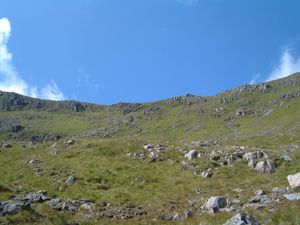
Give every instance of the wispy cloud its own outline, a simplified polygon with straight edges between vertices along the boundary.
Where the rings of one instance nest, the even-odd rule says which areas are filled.
[[[4,91],[13,92],[33,97],[38,97],[53,100],[60,100],[65,99],[64,95],[59,89],[54,81],[51,81],[46,87],[42,89],[41,94],[36,87],[32,87],[28,85],[24,79],[20,76],[15,68],[12,63],[12,55],[9,51],[7,46],[9,39],[11,35],[11,28],[10,21],[6,18],[1,18],[0,21],[0,90]]]
[[[99,90],[99,84],[95,81],[94,80],[90,74],[86,72],[81,68],[78,69],[78,74],[79,74],[77,78],[78,85],[82,87],[86,87],[91,90],[91,89],[95,91],[97,93]]]
[[[65,99],[64,95],[60,90],[57,85],[55,81],[52,80],[47,86],[42,89],[41,94],[41,98],[55,100],[63,100]]]
[[[258,81],[261,76],[261,74],[255,74],[252,78],[250,82],[251,85],[253,85],[257,83],[258,83]]]
[[[281,57],[277,66],[275,66],[273,70],[268,76],[266,80],[267,81],[269,81],[279,79],[290,75],[297,72],[300,72],[300,56],[295,56],[291,53],[291,49],[287,47],[282,51]]]

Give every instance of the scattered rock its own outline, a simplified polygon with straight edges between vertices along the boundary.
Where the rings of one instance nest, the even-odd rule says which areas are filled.
[[[41,160],[31,159],[33,160],[29,160],[28,163],[30,165],[42,163],[44,162]]]
[[[212,151],[210,155],[210,160],[215,161],[219,161],[221,157],[220,157],[219,153],[218,155],[215,151]]]
[[[27,202],[33,203],[42,202],[48,200],[47,193],[48,192],[43,191],[39,191],[35,193],[29,193],[26,195],[22,197],[15,197],[15,200]]]
[[[262,161],[261,161],[256,164],[255,169],[258,173],[263,174],[269,174],[275,172],[275,163],[271,160],[267,160],[269,159]]]
[[[201,172],[200,177],[203,178],[208,178],[212,177],[213,173],[211,168],[205,171]]]
[[[72,204],[70,202],[61,200],[62,199],[54,198],[56,199],[51,199],[48,203],[50,207],[51,208],[58,211],[68,211],[73,212],[73,213],[77,211],[77,208]]]
[[[145,160],[147,158],[145,154],[143,153],[134,153],[132,157],[134,158],[132,159],[141,160]]]
[[[66,181],[66,184],[70,186],[71,186],[76,182],[77,178],[74,176],[69,176]]]
[[[185,154],[185,158],[188,160],[191,160],[197,158],[199,154],[198,151],[194,150],[190,150],[189,152]]]
[[[272,189],[272,192],[276,195],[285,194],[289,191],[285,188],[282,188],[276,187]]]
[[[33,142],[29,141],[31,142],[28,142],[25,146],[25,148],[30,149],[32,149],[34,146]]]
[[[25,126],[19,125],[20,124],[11,126],[10,131],[14,133],[20,132],[21,131],[25,129]]]
[[[187,218],[193,217],[192,216],[192,211],[190,210],[186,210],[184,213],[184,217]]]
[[[57,145],[57,143],[54,143],[54,144],[50,146],[50,154],[52,155],[56,155],[58,150]]]
[[[4,150],[14,147],[10,144],[7,144],[3,143],[1,147],[2,150]]]
[[[220,209],[225,208],[227,205],[227,199],[225,197],[219,196],[216,196],[209,198],[202,208],[210,212],[215,213],[220,211]]]
[[[294,193],[290,194],[284,194],[283,196],[289,201],[300,201],[300,193]]]
[[[248,215],[242,212],[238,213],[238,214],[234,216],[225,223],[224,225],[260,225],[260,224],[255,218],[250,215]]]
[[[64,145],[65,148],[70,146],[74,144],[75,144],[75,140],[73,139],[71,139],[67,141]]]
[[[289,162],[293,160],[292,159],[291,157],[287,155],[284,155],[279,158],[283,161]]]
[[[81,210],[82,209],[90,211],[94,209],[95,208],[95,204],[90,202],[87,202],[80,205]]]
[[[291,188],[295,189],[296,188],[300,188],[300,171],[299,173],[295,173],[297,174],[287,176],[288,181]]]
[[[30,210],[31,208],[30,203],[26,202],[9,201],[7,202],[0,202],[0,216],[3,215],[3,216],[8,215],[16,214],[21,211],[24,210]]]
[[[248,167],[249,167],[253,169],[255,169],[257,163],[256,160],[252,159],[248,162]]]

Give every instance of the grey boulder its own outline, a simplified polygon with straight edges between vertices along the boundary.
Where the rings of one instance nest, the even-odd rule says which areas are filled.
[[[283,196],[289,201],[300,201],[300,193],[294,193],[290,194],[284,194]]]
[[[288,181],[291,188],[295,189],[296,188],[300,188],[300,171],[299,173],[295,173],[297,174],[287,176]]]
[[[30,210],[31,208],[30,203],[26,202],[9,201],[7,202],[0,202],[0,216],[3,215],[11,215],[16,214],[23,210]]]
[[[255,169],[258,173],[263,174],[269,174],[275,172],[275,164],[272,160],[266,159],[268,160],[261,161],[256,164]]]
[[[214,196],[210,198],[209,198],[205,204],[203,205],[203,209],[213,213],[218,212],[222,209],[226,207],[227,205],[227,199],[225,197],[219,196]]]

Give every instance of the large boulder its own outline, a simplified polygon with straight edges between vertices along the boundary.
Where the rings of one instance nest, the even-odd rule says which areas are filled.
[[[203,209],[214,213],[219,211],[227,206],[227,199],[225,197],[219,196],[214,196],[210,198],[209,198],[205,204],[204,203]]]
[[[300,171],[299,173],[295,173],[297,174],[287,176],[288,181],[291,188],[295,189],[296,188],[300,188]]]
[[[260,225],[260,224],[255,218],[250,215],[248,215],[242,212],[238,213],[238,214],[234,216],[225,223],[224,225]]]
[[[261,161],[256,164],[255,169],[258,173],[263,174],[269,174],[275,172],[275,165],[274,161],[270,160],[266,159],[268,160]]]

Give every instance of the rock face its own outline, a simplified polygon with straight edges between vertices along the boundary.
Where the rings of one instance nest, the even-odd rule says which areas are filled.
[[[260,224],[255,218],[250,215],[244,214],[246,213],[240,212],[242,213],[239,213],[227,221],[224,225],[260,225]]]
[[[294,189],[296,188],[300,188],[300,171],[299,173],[292,175],[290,175],[287,177],[290,187]]]
[[[21,211],[24,210],[30,210],[31,207],[30,204],[31,203],[25,202],[9,201],[7,202],[0,202],[0,216],[3,215],[1,216],[16,214]]]
[[[255,169],[258,173],[263,174],[269,174],[275,172],[275,163],[271,160],[267,160],[269,159],[262,161],[261,161],[256,164]]]
[[[221,209],[226,207],[227,205],[227,199],[225,197],[219,196],[216,196],[209,198],[203,207],[203,209],[213,213],[217,212]]]
[[[197,158],[199,153],[197,152],[199,151],[193,150],[189,151],[189,152],[185,154],[185,158],[188,160],[191,160]]]

